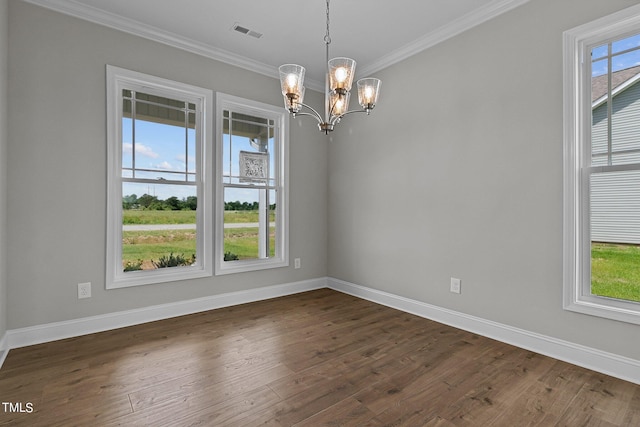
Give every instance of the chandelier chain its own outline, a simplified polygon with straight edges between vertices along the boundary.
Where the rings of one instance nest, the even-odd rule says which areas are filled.
[[[328,46],[331,42],[330,31],[330,21],[329,4],[329,0],[327,0],[326,3],[326,33],[324,39],[325,42]]]

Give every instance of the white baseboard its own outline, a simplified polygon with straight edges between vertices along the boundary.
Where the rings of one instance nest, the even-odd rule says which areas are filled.
[[[289,295],[326,287],[380,304],[497,340],[631,382],[640,385],[640,361],[524,330],[429,304],[332,278],[319,278],[299,282],[265,287],[125,311],[11,330],[8,330],[0,340],[0,369],[10,349],[94,333],[230,306]]]
[[[125,327],[225,307],[289,295],[326,287],[326,277],[298,282],[252,289],[177,302],[83,318],[16,329],[7,331],[5,337],[6,353],[10,349],[68,338]]]
[[[332,289],[425,318],[522,348],[589,369],[628,381],[640,385],[640,361],[554,338],[436,306],[332,278],[327,278],[327,286]]]
[[[7,356],[9,351],[8,340],[8,336],[6,331],[0,339],[0,368],[1,368]]]

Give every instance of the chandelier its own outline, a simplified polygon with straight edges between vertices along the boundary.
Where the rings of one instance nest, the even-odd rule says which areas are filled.
[[[339,123],[342,117],[348,114],[359,112],[369,113],[376,105],[379,95],[381,81],[376,78],[365,78],[357,81],[359,103],[362,109],[349,111],[348,109],[352,84],[355,73],[356,62],[351,58],[340,57],[329,60],[330,30],[329,0],[326,0],[326,32],[324,39],[326,50],[325,103],[324,116],[312,107],[303,103],[305,90],[304,83],[305,68],[295,64],[284,64],[279,67],[279,72],[285,107],[293,117],[300,116],[312,116],[318,121],[319,130],[327,134],[334,129],[335,124]],[[301,112],[303,107],[311,112]]]

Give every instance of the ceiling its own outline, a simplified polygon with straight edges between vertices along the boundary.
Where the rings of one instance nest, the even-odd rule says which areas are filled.
[[[325,56],[326,4],[324,0],[46,0],[24,0],[44,7],[184,49],[273,77],[277,77],[277,67],[284,63],[296,63],[306,67],[306,87],[320,91],[324,85]],[[335,0],[330,3],[330,57],[346,56],[357,60],[356,78],[365,77],[444,40],[524,3],[529,0]],[[234,23],[263,35],[259,39],[233,30]]]

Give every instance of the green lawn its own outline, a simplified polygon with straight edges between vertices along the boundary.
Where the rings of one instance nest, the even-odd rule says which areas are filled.
[[[195,230],[164,230],[160,231],[123,231],[123,265],[142,263],[141,268],[146,269],[154,268],[151,260],[158,261],[161,257],[173,254],[188,257],[196,253],[196,237]],[[196,224],[196,211],[190,211],[123,210],[123,224],[127,225],[170,224]],[[249,228],[225,229],[224,251],[237,255],[239,259],[249,259],[258,257],[258,227]],[[225,211],[225,223],[258,223],[258,211]],[[273,233],[270,237],[270,255],[275,256],[275,236]],[[275,212],[271,211],[270,216],[270,222],[275,221]]]
[[[224,249],[225,253],[230,252],[237,255],[240,260],[245,259],[258,258],[258,228],[241,228],[237,229],[225,229]],[[271,231],[269,238],[270,256],[275,256],[275,232]]]
[[[194,224],[196,221],[196,211],[178,210],[179,211],[145,210],[123,210],[123,224]],[[258,222],[258,211],[225,211],[224,215],[225,219],[225,223],[249,223]],[[275,212],[270,210],[270,221],[275,221]]]
[[[186,210],[171,211],[151,210],[123,210],[123,224],[194,224],[196,221],[196,211]]]
[[[592,243],[592,293],[596,295],[633,301],[640,301],[640,246],[597,243]]]

